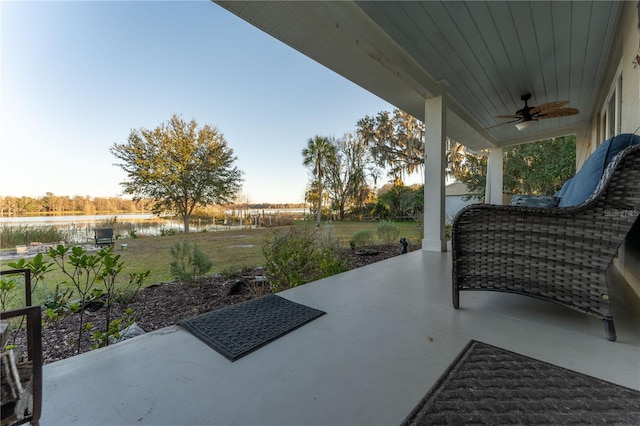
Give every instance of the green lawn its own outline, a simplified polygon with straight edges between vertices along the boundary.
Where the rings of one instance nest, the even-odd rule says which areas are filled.
[[[122,284],[128,282],[128,273],[152,271],[144,285],[172,282],[173,278],[170,273],[171,249],[175,244],[187,240],[198,247],[213,263],[212,272],[224,273],[246,267],[258,266],[264,264],[264,258],[262,254],[262,243],[273,229],[253,229],[183,234],[117,240],[113,252],[120,255],[125,267],[117,280]],[[323,234],[338,238],[346,248],[351,237],[356,231],[369,230],[375,235],[378,226],[377,222],[334,222],[323,223],[319,231]],[[69,280],[56,268],[47,275],[45,281],[39,285],[34,295],[34,303],[39,303],[48,295],[54,292],[56,285]],[[422,237],[422,230],[420,224],[415,222],[401,222],[397,223],[401,236],[406,237],[411,244],[419,244]],[[307,227],[311,230],[315,229],[315,223],[308,221],[295,221],[295,227]],[[6,264],[16,260],[1,260],[0,265],[3,271],[10,268]],[[122,243],[127,244],[126,251],[121,247]]]

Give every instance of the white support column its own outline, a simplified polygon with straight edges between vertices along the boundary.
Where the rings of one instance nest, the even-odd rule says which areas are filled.
[[[422,243],[422,250],[443,252],[448,250],[445,234],[445,150],[446,124],[446,108],[444,95],[425,100],[425,175],[424,198],[424,222],[423,226],[424,236]]]
[[[485,193],[485,202],[491,204],[495,204],[499,205],[503,204],[503,148],[490,148],[489,152],[487,168],[486,186]]]

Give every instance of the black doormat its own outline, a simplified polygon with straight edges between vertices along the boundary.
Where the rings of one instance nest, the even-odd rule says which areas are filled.
[[[261,297],[226,307],[178,322],[179,325],[183,327],[229,360],[234,361],[326,313],[294,302],[272,294]]]
[[[480,424],[500,425],[509,424],[597,424],[638,425],[640,421],[640,392],[486,344],[472,340],[459,355],[401,425]]]

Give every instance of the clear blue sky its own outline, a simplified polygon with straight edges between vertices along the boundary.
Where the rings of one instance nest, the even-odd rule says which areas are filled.
[[[236,17],[212,2],[201,1],[76,2],[0,2],[1,26],[0,195],[39,197],[48,192],[58,195],[119,196],[124,175],[109,150],[113,143],[124,143],[132,129],[156,127],[176,113],[189,120],[218,127],[237,157],[237,166],[245,172],[243,192],[250,202],[302,202],[308,174],[302,163],[301,151],[309,138],[316,134],[338,137],[355,130],[357,119],[385,110],[392,110],[392,106]]]

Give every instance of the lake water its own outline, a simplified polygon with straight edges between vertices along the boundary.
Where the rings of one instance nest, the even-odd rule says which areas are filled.
[[[64,236],[64,240],[70,243],[83,243],[93,241],[95,228],[112,228],[119,238],[128,238],[133,234],[140,236],[145,235],[150,236],[159,235],[163,232],[178,232],[182,230],[182,225],[181,221],[162,219],[150,213],[135,213],[130,214],[82,215],[13,217],[0,217],[0,227],[31,227],[35,228],[44,227],[53,227],[59,230]],[[197,226],[192,229],[197,231]]]
[[[11,226],[48,227],[52,226],[62,231],[67,242],[76,243],[82,243],[93,240],[95,228],[103,227],[108,228],[113,228],[118,238],[128,238],[134,234],[138,236],[153,236],[171,232],[182,232],[183,224],[181,220],[161,218],[149,213],[82,215],[54,216],[4,217],[0,217],[0,227]],[[304,209],[261,209],[242,212],[242,219],[230,217],[240,214],[239,210],[225,212],[230,218],[213,221],[195,219],[190,223],[190,232],[211,231],[220,231],[238,229],[249,229],[257,226],[258,218],[262,218],[284,214],[302,217],[305,213]]]

